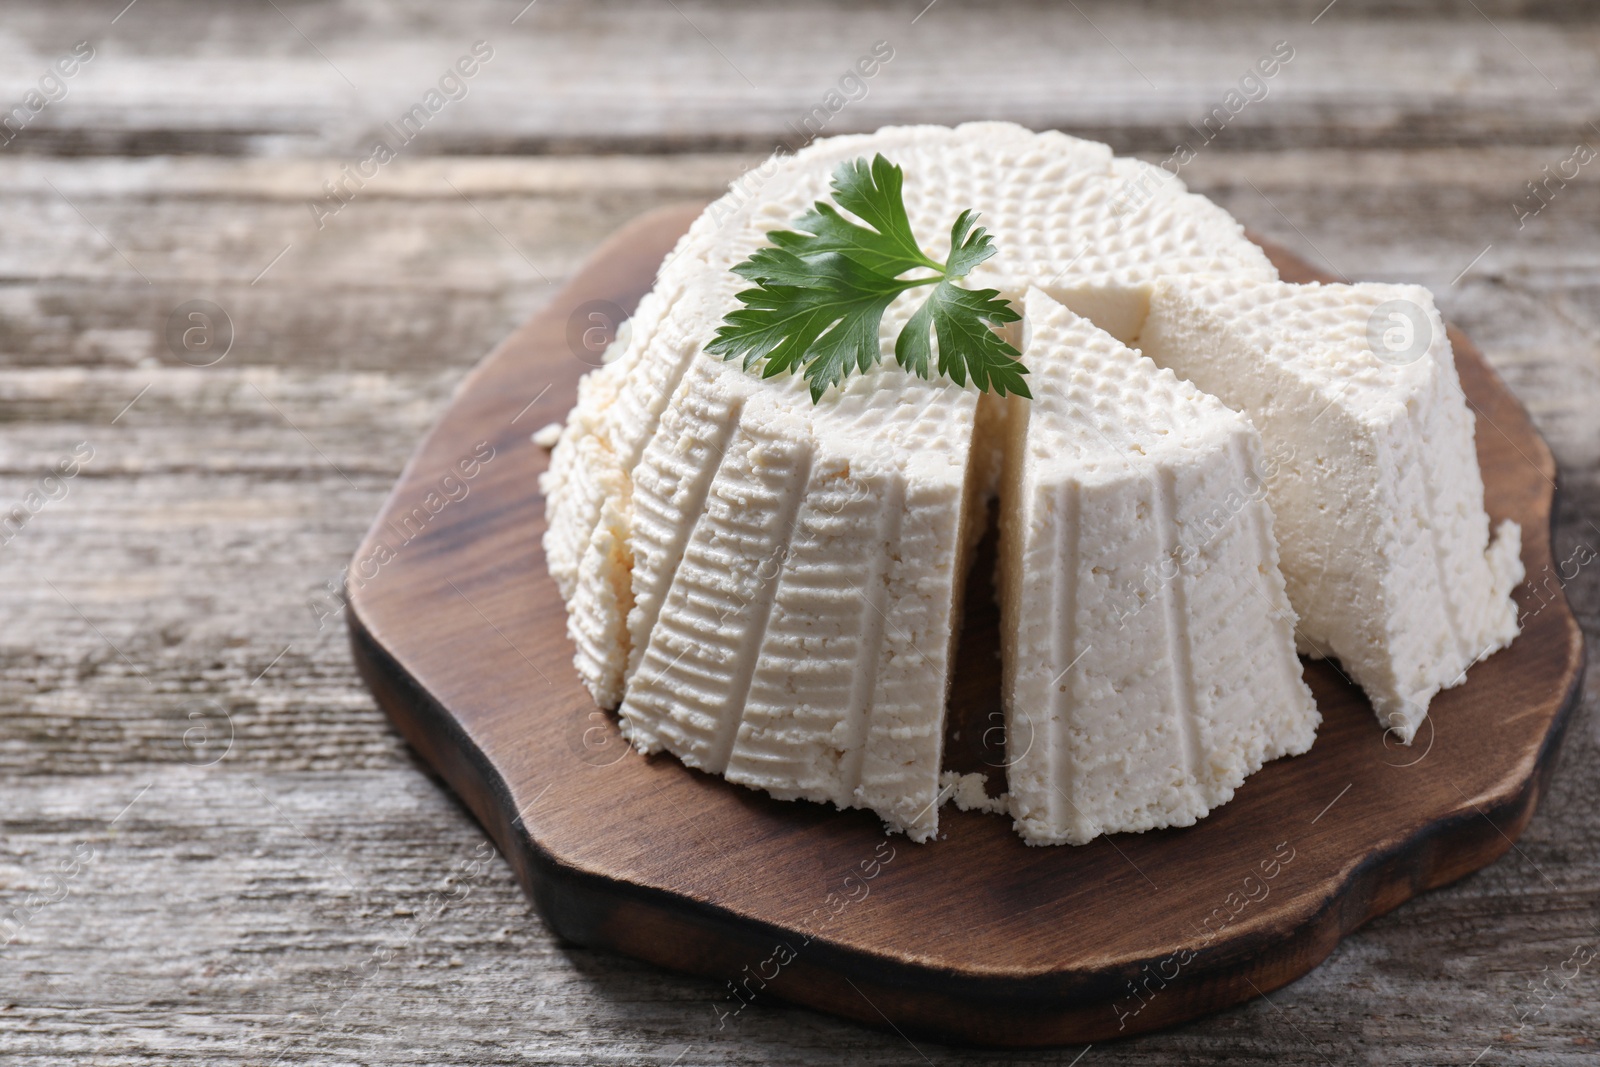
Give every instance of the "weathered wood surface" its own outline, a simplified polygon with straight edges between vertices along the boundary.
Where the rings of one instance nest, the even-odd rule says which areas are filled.
[[[97,53],[20,144],[41,152],[212,152],[233,155],[356,151],[385,123],[398,120],[476,40],[494,53],[467,85],[467,95],[436,114],[411,151],[470,153],[598,148],[675,152],[687,147],[767,147],[807,113],[878,40],[888,42],[894,57],[828,125],[828,133],[869,130],[891,121],[949,122],[992,117],[1073,128],[1128,150],[1171,147],[1279,40],[1288,41],[1295,57],[1223,135],[1230,146],[1561,143],[1595,120],[1600,66],[1594,27],[1578,2],[1391,3],[1317,0],[1151,10],[1148,5],[1014,3],[998,8],[955,0],[755,5],[719,0],[592,2],[580,0],[455,0],[446,15],[424,0],[206,5],[174,0],[139,0],[114,26],[115,0],[66,0],[6,13],[4,99],[16,96],[73,43],[86,39]]]
[[[1591,164],[1520,230],[1512,206],[1581,140],[1597,147],[1597,27],[1578,5],[1500,5],[1390,17],[1342,0],[1310,27],[1322,4],[1166,13],[1088,5],[1003,9],[991,18],[959,4],[857,4],[773,12],[677,3],[706,39],[668,6],[567,5],[475,4],[206,5],[140,0],[112,24],[121,2],[9,5],[0,19],[0,107],[10,106],[76,40],[94,40],[97,56],[0,156],[0,506],[55,493],[0,552],[0,904],[0,1060],[21,1063],[1071,1063],[1083,1050],[1001,1055],[907,1043],[797,1009],[765,1004],[717,1030],[714,985],[555,943],[499,864],[479,864],[483,835],[398,742],[355,675],[326,581],[335,579],[412,447],[463,373],[622,221],[661,203],[711,196],[878,38],[907,42],[838,127],[979,114],[1067,125],[1162,159],[1173,131],[1202,116],[1275,39],[1294,40],[1297,59],[1183,175],[1259,231],[1346,275],[1427,283],[1520,395],[1557,453],[1563,485],[1554,557],[1600,548],[1600,193]],[[1592,1063],[1600,1040],[1600,963],[1600,868],[1593,681],[1549,794],[1517,849],[1483,872],[1375,921],[1308,977],[1257,1002],[1170,1033],[1092,1048],[1080,1063]],[[477,38],[498,48],[469,95],[319,232],[305,202]],[[215,300],[234,320],[234,349],[214,367],[188,367],[165,343],[168,313],[190,299]],[[1600,632],[1600,581],[1591,563],[1564,584],[1593,640]],[[40,479],[81,441],[95,453],[63,490]],[[969,75],[953,56],[982,32],[1006,45]],[[764,89],[747,87],[706,38]]]

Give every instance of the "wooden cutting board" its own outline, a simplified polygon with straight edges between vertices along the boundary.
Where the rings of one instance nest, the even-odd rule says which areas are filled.
[[[772,799],[658,757],[634,755],[576,679],[562,605],[539,547],[546,520],[536,479],[549,460],[529,434],[567,415],[576,387],[700,204],[645,215],[610,239],[558,295],[471,373],[408,465],[352,562],[347,585],[354,656],[383,709],[495,838],[549,926],[562,937],[716,979],[704,991],[707,1029],[719,1030],[778,997],[909,1034],[990,1045],[1024,1046],[1099,1040],[1174,1024],[1276,989],[1315,967],[1345,934],[1417,894],[1483,867],[1510,848],[1543,794],[1583,673],[1583,643],[1549,552],[1555,463],[1527,416],[1475,347],[1451,330],[1463,385],[1477,416],[1477,441],[1491,519],[1520,521],[1529,580],[1517,593],[1525,628],[1513,646],[1471,669],[1464,685],[1438,695],[1413,747],[1400,747],[1378,727],[1363,696],[1326,663],[1306,667],[1325,722],[1310,754],[1273,763],[1244,783],[1234,800],[1192,828],[1102,838],[1084,847],[1026,848],[1003,817],[944,809],[939,840],[922,846],[885,833],[873,815]],[[1003,790],[996,612],[987,584],[991,561],[975,565],[952,702],[947,766],[988,773],[990,794]],[[1285,279],[1324,277],[1286,251],[1267,247]]]

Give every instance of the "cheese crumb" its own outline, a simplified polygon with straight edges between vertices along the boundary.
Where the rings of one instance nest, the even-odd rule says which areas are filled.
[[[959,810],[966,811],[974,810],[995,814],[1003,813],[1007,808],[1008,798],[1004,793],[994,798],[988,797],[985,790],[986,776],[980,773],[959,774],[953,771],[944,771],[940,778],[941,791],[954,788],[951,798]]]
[[[563,427],[559,422],[552,422],[534,433],[531,438],[532,442],[537,446],[544,449],[553,449],[559,441]]]

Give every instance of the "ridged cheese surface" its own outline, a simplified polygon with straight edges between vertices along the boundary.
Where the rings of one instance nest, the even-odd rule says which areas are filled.
[[[1427,289],[1374,283],[1303,285],[1220,277],[1159,286],[1139,342],[1148,355],[1250,417],[1277,461],[1268,472],[1268,495],[1277,520],[1289,597],[1299,617],[1298,641],[1312,655],[1331,657],[1366,692],[1381,722],[1409,744],[1437,691],[1462,683],[1470,665],[1509,643],[1519,630],[1511,592],[1523,577],[1518,526],[1503,522],[1491,541],[1474,441],[1474,423],[1460,386],[1448,337]]]
[[[974,391],[910,376],[889,365],[848,382],[828,403],[814,407],[799,380],[766,384],[734,365],[704,358],[690,366],[632,475],[632,604],[624,640],[631,654],[620,712],[628,736],[646,752],[664,748],[690,764],[788,799],[803,798],[872,809],[921,840],[934,831],[945,703],[967,541],[969,457],[978,396]]]
[[[1002,648],[1010,808],[1020,833],[1029,843],[1084,843],[1103,833],[1189,825],[1225,801],[1263,762],[1310,748],[1320,717],[1302,676],[1263,483],[1261,439],[1248,421],[1035,289],[1025,297],[1026,363],[1049,386],[1032,400],[1012,399],[1001,501]]]

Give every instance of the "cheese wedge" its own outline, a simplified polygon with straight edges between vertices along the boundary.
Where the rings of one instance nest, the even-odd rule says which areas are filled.
[[[1191,824],[1225,801],[1263,762],[1309,749],[1321,718],[1301,674],[1262,472],[1265,464],[1259,435],[1244,418],[1035,289],[1026,294],[1024,359],[1042,383],[1034,401],[1012,397],[1001,496],[1002,651],[1010,808],[1019,832],[1030,844],[1084,843],[1101,834]]]
[[[1276,461],[1266,470],[1269,500],[1276,518],[1290,600],[1299,617],[1298,637],[1303,651],[1333,659],[1366,692],[1381,723],[1409,744],[1437,691],[1461,683],[1469,666],[1510,642],[1519,629],[1511,592],[1523,577],[1518,526],[1502,522],[1492,543],[1475,449],[1473,419],[1460,386],[1448,337],[1428,291],[1416,286],[1375,284],[1294,285],[1229,276],[1158,285],[1139,342],[1148,356],[1251,418]]]

